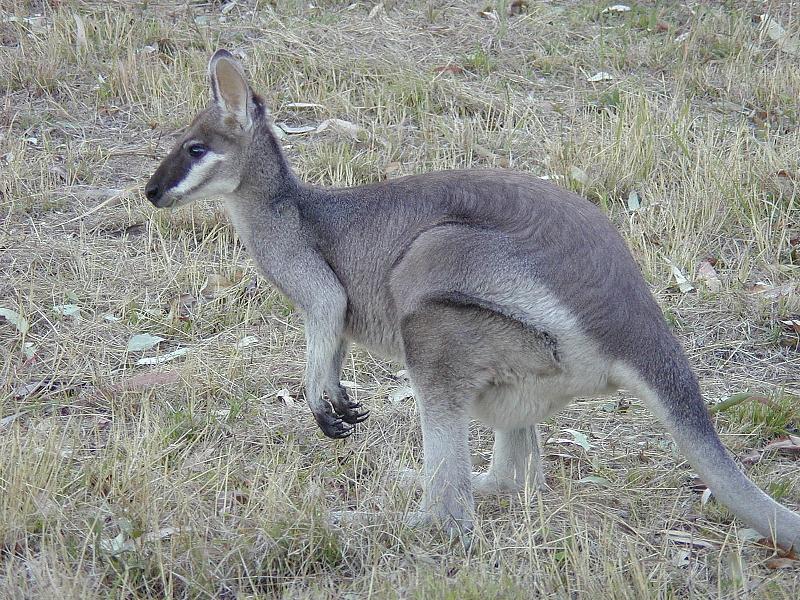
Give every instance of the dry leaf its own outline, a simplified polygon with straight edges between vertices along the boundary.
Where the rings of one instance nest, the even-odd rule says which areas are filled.
[[[791,558],[781,557],[774,557],[767,559],[764,563],[766,567],[770,569],[774,569],[793,568],[800,567],[800,561]]]
[[[791,294],[794,289],[794,284],[791,282],[786,283],[779,286],[773,286],[765,282],[760,281],[747,288],[746,288],[748,292],[762,295],[764,297],[771,299],[776,299]]]
[[[410,398],[413,398],[413,392],[412,388],[408,386],[405,386],[393,391],[389,395],[389,400],[394,403],[398,403]]]
[[[181,321],[189,321],[191,318],[191,314],[197,303],[197,299],[194,295],[187,293],[179,295],[170,302],[170,309],[177,318]]]
[[[113,391],[137,391],[144,390],[164,385],[169,385],[181,382],[180,374],[177,371],[171,370],[170,371],[152,372],[146,372],[137,374],[127,379],[112,387]]]
[[[678,530],[667,530],[663,533],[666,535],[667,539],[675,543],[686,545],[697,548],[714,548],[714,545],[708,541],[698,537],[692,533]]]
[[[507,11],[509,16],[515,16],[527,11],[528,5],[528,0],[512,0],[509,5]]]
[[[331,129],[347,135],[356,141],[365,141],[368,136],[367,130],[349,121],[333,118],[324,120],[316,129],[315,132],[318,133]]]
[[[631,7],[626,5],[616,4],[617,5],[612,5],[606,8],[602,12],[602,14],[622,14],[631,11]]]
[[[402,167],[401,163],[397,162],[391,162],[386,165],[384,172],[384,177],[389,178],[398,174],[402,171]]]
[[[287,108],[308,109],[306,108],[321,109],[325,109],[325,106],[317,103],[301,102],[290,102],[285,105]],[[315,128],[311,128],[312,131]]]
[[[19,333],[25,335],[29,329],[29,322],[17,312],[10,309],[0,307],[0,317],[1,317],[16,327]]]
[[[127,349],[129,352],[133,352],[149,350],[165,340],[165,338],[145,333],[146,334],[137,334],[132,336],[129,340],[127,345]]]
[[[275,125],[279,130],[287,134],[292,135],[298,135],[307,134],[316,131],[318,127],[309,125],[293,126],[287,124],[283,122],[276,122]]]
[[[665,259],[669,265],[677,286],[681,293],[687,293],[696,289],[683,274],[677,265],[669,259]]]
[[[778,48],[789,54],[800,55],[800,42],[796,39],[790,36],[788,33],[777,20],[767,14],[763,14],[760,18],[762,23],[761,28],[771,40],[775,42]]]
[[[208,277],[204,286],[200,291],[201,295],[207,298],[213,298],[218,296],[226,290],[233,287],[234,283],[229,279],[223,275],[217,274],[210,274]]]
[[[740,458],[741,463],[745,465],[751,465],[756,464],[762,460],[762,454],[756,450],[752,450]]]
[[[557,443],[575,444],[583,448],[584,450],[589,451],[592,447],[586,435],[573,429],[565,429],[564,431],[572,436],[573,439],[565,438],[553,440]]]
[[[86,384],[79,382],[71,382],[67,380],[51,378],[42,379],[31,381],[17,385],[12,392],[14,399],[20,400],[44,393],[54,393],[63,392],[76,389],[84,386]]]
[[[237,4],[237,0],[229,0],[229,1],[225,3],[222,7],[220,11],[222,14],[226,14],[232,10],[236,5]]]
[[[279,389],[274,395],[287,406],[293,406],[295,403],[295,399],[287,388]]]
[[[81,314],[80,309],[77,305],[73,304],[65,304],[63,305],[57,305],[53,307],[54,312],[63,316],[67,316],[72,317],[76,320],[81,320]]]
[[[23,412],[19,412],[6,416],[0,419],[0,431],[4,430],[7,427],[13,423],[13,422],[24,414]]]
[[[236,343],[235,348],[239,350],[243,349],[259,342],[259,338],[255,336],[245,336],[240,340]]]
[[[482,18],[489,20],[498,21],[498,16],[493,8],[488,8],[482,11],[478,11],[478,15]]]
[[[605,478],[599,476],[591,475],[590,476],[586,476],[577,481],[580,483],[592,483],[600,485],[606,487],[611,487],[611,482]]]
[[[636,191],[631,191],[628,196],[627,203],[627,207],[630,212],[634,212],[638,210],[641,205],[641,201],[639,195]]]
[[[798,557],[792,548],[787,548],[777,545],[773,539],[761,536],[759,533],[755,541],[755,543],[771,550],[775,552],[778,557],[791,559],[794,560],[798,560]]]
[[[589,177],[584,170],[576,166],[572,166],[570,169],[570,177],[582,185],[586,186],[590,183]]]
[[[153,357],[142,358],[136,361],[135,365],[154,365],[169,362],[183,356],[189,352],[191,348],[183,347],[170,352]]]
[[[697,279],[702,282],[709,291],[714,292],[718,292],[722,289],[722,284],[713,265],[709,260],[704,260],[699,263],[697,270]]]
[[[789,435],[787,436],[778,438],[767,444],[763,449],[764,451],[771,450],[775,450],[793,452],[800,452],[800,436]]]
[[[368,14],[368,19],[374,19],[381,16],[385,14],[385,10],[384,3],[380,2],[373,7]]]
[[[685,567],[690,564],[691,550],[683,549],[673,549],[671,553],[670,563],[677,567]]]
[[[800,320],[782,320],[781,323],[789,328],[796,334],[800,335]]]
[[[76,25],[76,47],[79,52],[88,48],[88,43],[84,24],[82,19],[77,13],[73,13],[73,17]]]
[[[587,82],[594,82],[609,81],[614,79],[613,75],[605,71],[601,71],[586,79]]]
[[[451,64],[448,65],[436,67],[432,70],[436,73],[462,74],[465,70],[460,66]]]

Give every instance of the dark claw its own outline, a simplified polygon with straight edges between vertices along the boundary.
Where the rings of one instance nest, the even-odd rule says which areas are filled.
[[[347,437],[352,434],[354,428],[346,423],[340,418],[331,412],[328,411],[319,413],[313,413],[319,427],[326,436],[333,439],[342,439]]]
[[[352,425],[365,421],[369,415],[369,410],[363,409],[361,403],[350,400],[345,388],[340,385],[338,396],[330,400],[334,410],[339,417],[345,422]]]

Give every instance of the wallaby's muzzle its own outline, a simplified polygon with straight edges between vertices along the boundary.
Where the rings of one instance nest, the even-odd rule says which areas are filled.
[[[165,192],[171,187],[165,176],[168,171],[166,167],[170,157],[167,157],[159,166],[155,172],[148,181],[144,191],[147,198],[155,207],[162,208],[169,205],[169,201],[165,202]]]
[[[165,208],[177,205],[189,190],[184,185],[193,165],[192,160],[181,152],[181,145],[179,144],[164,159],[146,184],[144,192],[148,200],[157,208]]]
[[[158,202],[162,195],[162,190],[156,181],[154,181],[155,177],[151,177],[147,184],[145,188],[145,194],[148,200],[152,203],[157,207],[159,206]]]

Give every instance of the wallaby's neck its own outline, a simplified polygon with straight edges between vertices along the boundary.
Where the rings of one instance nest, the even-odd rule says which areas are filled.
[[[268,118],[261,118],[256,124],[250,151],[243,168],[243,176],[240,184],[234,195],[242,199],[254,200],[267,206],[278,200],[295,196],[303,186],[291,167],[277,138],[273,132]]]

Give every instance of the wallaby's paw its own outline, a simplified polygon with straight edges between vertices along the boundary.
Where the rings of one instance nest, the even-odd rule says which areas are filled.
[[[354,429],[353,425],[347,424],[328,407],[326,411],[313,412],[314,417],[319,427],[326,436],[333,439],[340,439],[345,438],[352,434]]]
[[[339,386],[338,394],[331,398],[331,403],[336,414],[346,423],[355,425],[364,421],[369,417],[369,410],[363,409],[361,403],[350,400],[346,390],[343,386]]]

